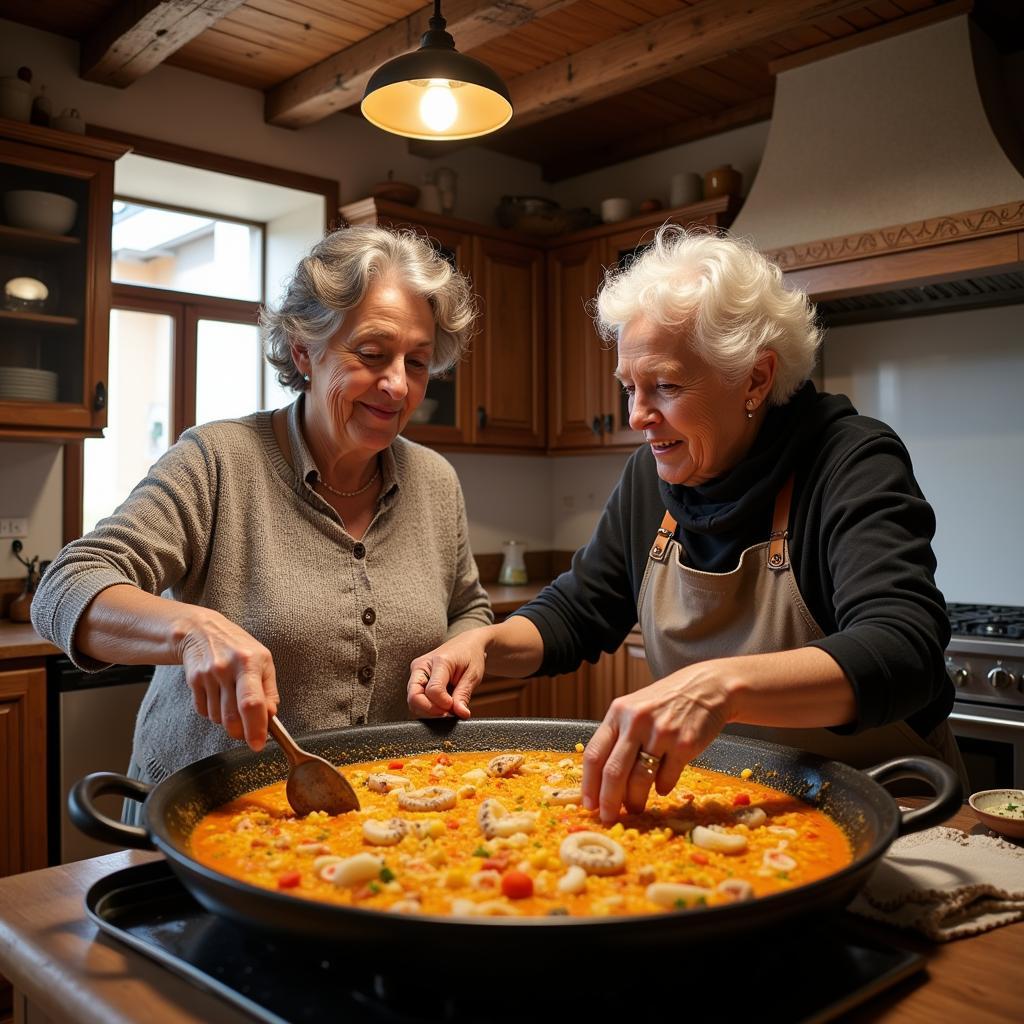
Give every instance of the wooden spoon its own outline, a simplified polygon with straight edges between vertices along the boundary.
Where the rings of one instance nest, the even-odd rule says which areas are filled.
[[[283,749],[290,763],[286,786],[286,795],[290,805],[297,816],[303,817],[314,811],[325,811],[332,816],[361,808],[358,797],[345,776],[325,759],[303,750],[290,735],[275,714],[269,718],[269,732]]]

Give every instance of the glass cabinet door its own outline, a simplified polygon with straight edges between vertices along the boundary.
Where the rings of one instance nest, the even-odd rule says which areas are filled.
[[[70,430],[95,435],[106,422],[107,386],[106,377],[110,208],[113,161],[28,143],[29,139],[48,143],[58,132],[18,124],[0,129],[0,429]],[[98,151],[112,144],[86,140],[73,145]]]

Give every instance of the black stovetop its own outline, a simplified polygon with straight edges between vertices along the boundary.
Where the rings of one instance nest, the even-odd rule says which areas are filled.
[[[1024,639],[1024,607],[1004,605],[992,605],[951,603],[947,605],[953,636],[969,636],[985,638],[1017,640]]]
[[[668,1020],[713,1014],[720,1020],[734,993],[745,1012],[800,1024],[829,1021],[923,967],[920,954],[882,946],[862,936],[839,915],[800,924],[789,933],[743,934],[717,953],[694,947],[660,950],[656,961],[629,962],[629,949],[608,949],[601,960],[577,963],[539,963],[524,941],[521,963],[489,963],[485,947],[473,963],[446,959],[444,948],[424,949],[421,957],[387,959],[386,953],[368,966],[353,965],[351,951],[319,947],[302,950],[292,941],[249,931],[200,907],[162,860],[120,870],[92,885],[85,904],[99,928],[266,1024],[389,1022],[395,1024],[442,1021],[500,1024],[530,1020]]]

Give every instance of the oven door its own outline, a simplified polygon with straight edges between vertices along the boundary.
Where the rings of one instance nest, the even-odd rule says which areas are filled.
[[[973,792],[998,788],[1024,788],[1024,715],[1021,710],[956,701],[949,722],[966,765]]]

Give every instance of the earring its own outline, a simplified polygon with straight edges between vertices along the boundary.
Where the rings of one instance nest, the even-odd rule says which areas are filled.
[[[304,374],[303,377],[304,382],[309,382],[310,378],[309,374]]]
[[[755,408],[755,404],[752,399],[748,399],[745,404],[746,408],[746,418],[749,420],[753,418],[753,411]]]

